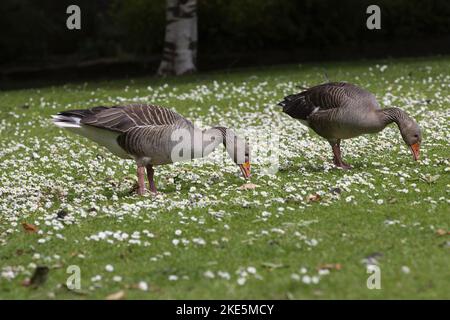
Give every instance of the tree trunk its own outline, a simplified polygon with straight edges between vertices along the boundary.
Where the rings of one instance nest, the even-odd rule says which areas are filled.
[[[197,14],[196,12],[197,0],[167,0],[166,17],[166,23],[165,40],[162,60],[157,72],[160,75],[178,75],[195,72],[196,68],[195,66],[197,51]]]

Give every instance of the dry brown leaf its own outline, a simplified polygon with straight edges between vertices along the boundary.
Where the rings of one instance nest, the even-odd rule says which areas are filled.
[[[442,236],[446,235],[450,235],[450,231],[447,231],[443,229],[437,229],[436,232],[437,235]]]
[[[106,297],[106,300],[121,300],[125,298],[125,292],[122,290],[119,291],[111,294]]]
[[[36,267],[32,276],[30,279],[26,279],[22,281],[21,285],[27,287],[33,287],[35,288],[40,286],[46,282],[48,277],[48,274],[50,269],[46,266],[40,266]]]
[[[311,194],[309,195],[308,195],[306,199],[308,203],[309,202],[317,202],[321,200],[321,196],[318,194]]]
[[[251,183],[247,183],[242,185],[237,189],[242,190],[252,190],[259,186],[258,185]]]
[[[330,263],[326,264],[323,264],[318,266],[317,269],[320,270],[325,270],[323,269],[332,270],[340,270],[342,269],[342,265],[339,263],[334,263],[336,264]]]
[[[38,229],[35,225],[29,223],[23,222],[22,225],[23,228],[26,232],[31,233],[35,233],[39,230]]]

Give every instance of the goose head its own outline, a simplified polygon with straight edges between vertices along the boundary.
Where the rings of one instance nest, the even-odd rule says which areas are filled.
[[[401,121],[398,124],[401,135],[404,141],[410,149],[413,155],[413,159],[417,161],[419,159],[420,151],[420,146],[422,137],[421,136],[421,131],[419,125],[411,118],[408,117]]]

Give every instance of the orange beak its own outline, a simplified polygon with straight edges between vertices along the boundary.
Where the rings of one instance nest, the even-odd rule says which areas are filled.
[[[416,162],[419,158],[420,152],[420,144],[418,143],[414,143],[416,144],[412,144],[410,147],[411,150],[413,155],[413,158]]]
[[[251,175],[250,171],[250,162],[248,161],[244,163],[239,165],[241,171],[244,177],[244,178],[248,179],[250,176]]]

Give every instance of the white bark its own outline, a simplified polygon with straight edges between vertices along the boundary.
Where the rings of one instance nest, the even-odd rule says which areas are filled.
[[[179,75],[193,72],[197,69],[195,65],[197,53],[197,15],[196,10],[197,0],[167,0],[166,17],[166,23],[165,40],[162,60],[158,70],[158,75]]]

